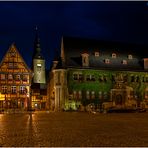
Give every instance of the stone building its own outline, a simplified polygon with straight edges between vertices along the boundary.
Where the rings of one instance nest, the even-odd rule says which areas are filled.
[[[32,72],[31,70],[26,64],[19,52],[14,44],[12,44],[9,48],[2,60],[0,66],[0,109],[12,109],[10,108],[17,109],[21,109],[26,110],[30,108],[31,106],[31,98],[30,93],[31,95],[31,88],[30,90],[32,78]]]
[[[108,42],[85,39],[77,38],[64,37],[61,41],[61,55],[57,58],[54,59],[50,74],[50,80],[48,84],[48,97],[50,101],[50,109],[55,111],[62,110],[78,110],[82,109],[87,105],[91,103],[95,104],[96,108],[136,108],[142,106],[147,108],[148,106],[148,56],[146,51],[147,47],[137,45],[117,43],[113,42]]]

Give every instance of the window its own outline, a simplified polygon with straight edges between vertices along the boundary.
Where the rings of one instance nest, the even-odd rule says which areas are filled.
[[[78,75],[78,79],[82,81],[83,80],[83,76],[84,75],[80,74]]]
[[[82,93],[79,89],[78,94],[78,98],[81,99],[82,99]]]
[[[77,99],[77,92],[75,91],[73,91],[73,98],[76,99]]]
[[[12,74],[8,74],[8,80],[13,80],[13,75]]]
[[[91,98],[94,99],[95,99],[95,91],[92,91],[91,94]]]
[[[148,76],[145,77],[145,82],[148,82]]]
[[[99,57],[99,52],[95,52],[95,57]]]
[[[131,82],[135,82],[135,78],[132,74],[131,78]]]
[[[86,75],[86,80],[89,81],[95,81],[95,76],[93,75]]]
[[[6,75],[5,74],[1,74],[1,80],[5,80],[6,79]]]
[[[91,77],[91,81],[95,81],[95,76],[93,74]]]
[[[105,63],[108,64],[110,63],[110,59],[105,59]]]
[[[27,81],[27,75],[23,75],[23,81]]]
[[[140,80],[139,76],[136,76],[135,78],[135,82],[139,82]]]
[[[127,61],[125,60],[123,60],[122,63],[123,65],[127,65]]]
[[[85,67],[89,66],[89,54],[87,53],[83,53],[82,55],[81,53],[82,59],[82,66],[87,66]]]
[[[25,94],[26,92],[26,87],[24,86],[20,86],[20,94]]]
[[[86,98],[89,99],[90,99],[90,92],[88,91],[86,91]]]
[[[21,78],[20,75],[16,75],[16,79],[18,82]]]
[[[7,93],[7,86],[2,86],[2,93]]]
[[[41,66],[42,66],[39,62],[37,65],[37,71],[41,71]]]
[[[11,57],[15,57],[16,53],[13,51],[11,51],[10,54]]]
[[[14,63],[14,68],[18,68],[18,64],[16,63]]]
[[[12,86],[11,89],[11,93],[15,94],[17,91],[16,90],[16,86]]]
[[[146,89],[145,92],[145,99],[148,99],[148,89]]]
[[[116,53],[112,53],[112,58],[116,58]]]
[[[73,78],[74,80],[78,80],[78,75],[77,74],[73,74]]]
[[[99,91],[99,99],[102,99],[102,93],[103,92]]]
[[[87,81],[90,81],[91,79],[91,75],[87,75],[86,78]]]
[[[128,59],[133,59],[133,57],[130,53],[130,55],[128,55]]]
[[[13,63],[9,62],[11,63],[8,63],[8,68],[13,68]]]
[[[104,99],[107,99],[108,97],[108,96],[107,92],[104,92]]]

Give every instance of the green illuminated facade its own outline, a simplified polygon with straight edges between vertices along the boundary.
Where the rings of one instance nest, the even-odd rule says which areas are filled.
[[[51,77],[48,90],[48,96],[50,100],[50,106],[51,110],[84,110],[87,105],[94,102],[96,109],[122,108],[134,108],[141,107],[148,108],[148,64],[147,53],[144,53],[144,47],[140,47],[141,50],[138,50],[139,46],[116,44],[118,43],[108,43],[102,42],[83,39],[69,38],[62,38],[61,47],[61,58],[57,59],[53,61],[53,66],[51,70],[50,77]],[[141,52],[139,55],[139,51]]]

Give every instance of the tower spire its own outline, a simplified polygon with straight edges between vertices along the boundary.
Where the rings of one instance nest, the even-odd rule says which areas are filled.
[[[40,41],[38,30],[38,28],[36,25],[35,30],[35,36],[34,49],[34,53],[33,58],[39,58],[39,59],[44,57],[41,56],[41,52]]]

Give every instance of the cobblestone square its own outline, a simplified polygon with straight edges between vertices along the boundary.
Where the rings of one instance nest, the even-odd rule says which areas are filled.
[[[95,114],[91,114],[80,112],[36,112],[32,114],[27,113],[9,114],[0,114],[0,146],[5,147],[25,147],[29,146],[34,147],[73,147],[89,147],[94,146],[98,147],[103,146],[148,146],[148,113],[122,113],[98,114],[100,113]]]

